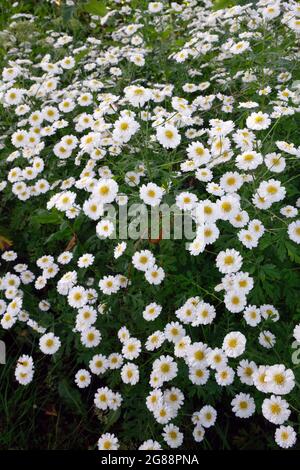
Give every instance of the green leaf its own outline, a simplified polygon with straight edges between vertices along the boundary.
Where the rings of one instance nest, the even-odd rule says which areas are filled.
[[[62,10],[62,15],[63,21],[64,23],[68,23],[71,19],[73,16],[75,9],[75,7],[73,6],[63,5]]]
[[[51,242],[58,240],[69,240],[72,235],[72,232],[70,228],[68,227],[65,228],[56,232],[52,234],[46,239],[44,243],[45,245]]]
[[[68,383],[66,379],[64,379],[58,383],[58,392],[63,401],[65,402],[67,406],[72,409],[77,411],[79,414],[83,414],[84,410],[82,405],[80,392]]]
[[[214,0],[213,3],[213,10],[217,10],[222,9],[229,8],[237,4],[235,0]]]
[[[106,424],[103,431],[104,433],[108,431],[119,418],[121,414],[121,410],[119,407],[117,410],[113,411],[111,411],[108,415],[107,423]]]
[[[34,214],[31,218],[32,221],[36,223],[43,224],[57,224],[57,225],[61,223],[61,216],[56,212],[50,212],[46,210],[39,210],[35,216]]]
[[[87,4],[84,5],[84,10],[92,15],[103,16],[106,14],[107,10],[106,6],[106,2],[102,0],[89,0]]]

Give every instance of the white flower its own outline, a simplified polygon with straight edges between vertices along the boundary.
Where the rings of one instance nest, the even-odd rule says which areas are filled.
[[[252,170],[256,169],[259,165],[263,163],[263,159],[261,154],[251,150],[249,150],[244,152],[236,157],[236,166],[241,170]]]
[[[119,445],[118,440],[114,434],[106,433],[104,434],[102,434],[98,441],[98,449],[102,451],[105,450],[112,451],[117,450],[119,449]]]
[[[191,143],[187,148],[187,150],[188,158],[193,160],[196,166],[204,165],[208,163],[211,158],[211,156],[208,150],[204,147],[202,143],[198,141]]]
[[[288,227],[288,235],[291,240],[298,244],[300,244],[300,220],[299,220],[292,222]]]
[[[246,124],[249,129],[256,130],[261,130],[266,129],[270,126],[271,122],[270,118],[269,118],[268,114],[267,114],[260,111],[257,113],[251,113],[251,115],[247,118],[246,123]]]
[[[158,126],[157,129],[157,139],[160,144],[165,148],[169,149],[170,148],[175,148],[179,145],[181,141],[181,137],[176,127],[170,124],[166,124],[165,126]]]
[[[127,363],[122,367],[121,374],[122,381],[126,384],[135,385],[139,380],[139,371],[138,366],[132,363]]]
[[[154,441],[151,439],[144,442],[139,446],[138,450],[146,450],[144,451],[150,450],[152,451],[157,450],[161,450],[161,445],[156,441]]]
[[[225,294],[224,301],[225,305],[228,310],[233,313],[238,313],[242,311],[245,307],[247,302],[246,298],[244,294],[239,292],[240,291],[231,291]]]
[[[61,342],[59,338],[52,333],[47,333],[42,336],[39,341],[39,345],[40,349],[44,354],[48,354],[51,355],[56,353],[60,347],[61,346]]]
[[[120,288],[120,283],[117,277],[111,276],[104,276],[99,282],[99,286],[102,292],[107,295],[110,295],[117,292]]]
[[[133,266],[137,269],[141,271],[146,271],[152,268],[155,264],[155,259],[152,253],[148,250],[137,251],[133,256],[132,259]]]
[[[202,408],[199,412],[199,422],[204,428],[208,428],[214,425],[216,421],[217,416],[217,412],[216,411],[213,407],[209,405],[206,405],[202,407]]]
[[[225,353],[228,357],[235,358],[239,356],[244,353],[246,345],[246,340],[245,336],[241,333],[237,331],[233,331],[233,332],[227,334],[224,338],[222,347]]]
[[[216,263],[217,267],[221,273],[225,274],[230,273],[234,273],[240,270],[241,267],[243,262],[242,258],[239,252],[233,249],[226,249],[225,251],[221,251],[218,255],[216,259]]]
[[[118,185],[113,179],[107,178],[103,178],[98,181],[93,191],[93,197],[94,199],[102,204],[110,203],[114,201],[117,195],[118,189]]]
[[[97,235],[101,238],[107,238],[111,236],[113,234],[114,230],[114,225],[110,220],[102,219],[96,226],[96,231]]]
[[[87,294],[85,290],[82,286],[77,286],[71,288],[68,295],[68,302],[70,306],[77,309],[82,307],[87,303],[88,299]]]
[[[146,307],[143,312],[143,318],[148,321],[152,321],[156,319],[160,314],[162,309],[162,307],[154,302],[146,306]]]
[[[284,449],[289,448],[295,445],[297,436],[295,431],[294,430],[291,426],[281,426],[275,430],[275,440],[278,445]]]
[[[174,360],[171,356],[160,356],[160,358],[155,360],[153,364],[153,371],[155,371],[163,381],[169,381],[176,377],[178,369],[177,363]]]
[[[295,385],[295,377],[293,371],[290,369],[286,369],[283,364],[277,364],[267,368],[265,378],[265,382],[269,384],[269,388],[271,393],[278,395],[283,395],[287,394],[291,392]]]
[[[88,387],[91,381],[91,377],[90,373],[86,370],[85,369],[81,369],[76,373],[75,377],[75,381],[76,385],[80,388],[84,388]]]
[[[195,427],[193,431],[193,435],[195,442],[200,443],[198,442],[202,442],[205,436],[205,429],[198,423]]]
[[[114,249],[114,258],[117,259],[123,254],[126,249],[127,245],[127,243],[125,242],[119,242]]]
[[[15,370],[15,377],[18,382],[22,385],[27,385],[32,381],[34,373],[34,371],[33,369],[23,370],[22,368],[18,367]]]
[[[196,195],[192,193],[187,192],[183,192],[176,196],[176,205],[181,209],[185,211],[189,211],[193,209],[198,199]]]
[[[245,360],[241,360],[237,368],[237,374],[239,377],[241,382],[248,385],[253,385],[253,376],[254,374],[257,370],[257,365],[252,361]]]
[[[126,359],[131,360],[135,359],[140,355],[141,349],[141,343],[138,339],[134,338],[130,338],[123,343],[122,352],[123,355]]]
[[[86,253],[79,258],[77,263],[80,268],[86,268],[92,265],[94,261],[95,257],[92,254]]]
[[[127,143],[131,138],[138,130],[140,127],[139,123],[132,118],[132,117],[124,115],[117,120],[114,125],[114,129],[112,135],[114,140],[118,143]]]
[[[248,418],[254,414],[255,410],[255,403],[253,398],[248,394],[242,393],[238,393],[231,402],[232,410],[235,415],[240,418]]]
[[[261,321],[261,318],[260,309],[255,306],[249,305],[245,310],[243,314],[243,316],[246,322],[249,326],[254,327],[258,325]]]
[[[277,397],[273,395],[268,399],[264,399],[262,406],[262,414],[266,419],[274,424],[278,424],[280,425],[284,423],[289,418],[290,414],[289,406],[286,400],[282,399],[281,397]]]
[[[92,327],[85,329],[81,332],[81,341],[84,346],[88,348],[90,348],[98,346],[101,340],[101,333],[96,328]]]
[[[221,386],[227,386],[233,383],[235,374],[233,369],[231,367],[227,366],[224,368],[218,368],[216,373],[215,374],[216,382]]]
[[[147,101],[148,102],[152,98],[152,93],[150,89],[145,88],[142,86],[129,86],[124,88],[125,96],[126,98],[130,103],[131,104],[136,107],[143,107]],[[142,63],[138,60],[136,60],[138,56],[139,55],[134,55],[133,60],[131,61],[135,61],[138,65]]]
[[[104,355],[100,354],[93,356],[89,363],[89,367],[92,373],[97,375],[102,374],[108,369],[108,363],[107,359]]]
[[[165,277],[165,274],[164,269],[155,265],[153,266],[145,272],[145,277],[148,282],[153,285],[159,285],[163,281]]]
[[[178,427],[172,424],[167,424],[163,429],[163,433],[162,435],[167,444],[170,448],[176,448],[181,446],[183,442],[183,433],[181,433]]]
[[[275,344],[276,340],[276,338],[274,334],[267,330],[263,330],[259,335],[259,339],[258,337],[259,343],[260,345],[267,349],[271,349]]]
[[[143,184],[140,188],[140,197],[144,203],[149,205],[152,206],[157,206],[159,205],[164,194],[164,189],[158,186],[154,183],[149,182],[147,185]]]
[[[102,410],[107,410],[105,409],[111,408],[114,394],[113,393],[108,387],[102,387],[97,390],[97,391],[94,397],[94,403],[96,407]]]

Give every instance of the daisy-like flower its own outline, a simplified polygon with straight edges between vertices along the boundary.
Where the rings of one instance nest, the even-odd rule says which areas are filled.
[[[165,273],[163,269],[163,268],[154,265],[145,272],[145,277],[148,282],[153,285],[159,285],[163,281],[165,277]]]
[[[71,288],[68,295],[68,302],[71,307],[76,308],[78,309],[82,307],[86,304],[88,300],[86,291],[85,290],[82,286],[77,286]]]
[[[228,360],[226,355],[222,349],[218,348],[213,348],[215,349],[209,349],[207,355],[207,364],[211,367],[209,368],[217,370],[225,368]]]
[[[93,197],[94,199],[102,204],[110,203],[114,201],[117,195],[118,189],[118,185],[113,179],[107,178],[108,179],[103,178],[98,181],[93,191]]]
[[[297,438],[296,433],[292,427],[290,426],[281,426],[275,430],[275,440],[278,445],[282,448],[286,449],[294,446],[296,442]]]
[[[97,235],[101,238],[107,238],[111,236],[113,234],[114,230],[114,224],[109,220],[104,219],[97,223],[96,230]]]
[[[233,313],[238,313],[244,310],[245,307],[247,302],[246,298],[244,294],[239,292],[240,291],[231,291],[225,294],[224,301],[225,305],[228,310]]]
[[[125,242],[119,242],[114,249],[114,258],[117,259],[123,254],[126,249],[127,245],[127,243]]]
[[[117,120],[114,125],[114,129],[112,135],[114,140],[119,143],[127,143],[131,138],[138,130],[140,127],[139,123],[132,118],[132,117],[124,115]]]
[[[249,150],[244,152],[236,157],[236,166],[241,170],[252,170],[256,169],[259,165],[263,163],[263,159],[261,154],[251,150]]]
[[[271,332],[267,330],[263,330],[259,335],[258,340],[260,345],[267,349],[271,349],[275,345],[276,339],[275,335]]]
[[[101,290],[104,294],[109,295],[113,294],[119,291],[120,287],[120,283],[117,277],[115,277],[110,275],[108,276],[104,276],[99,282],[99,286]]]
[[[278,364],[269,367],[266,372],[265,378],[265,382],[269,384],[269,388],[272,393],[278,395],[284,395],[290,393],[293,389],[295,385],[295,377],[293,371],[290,369],[286,369],[283,364]]]
[[[15,377],[19,384],[26,386],[27,385],[32,381],[34,374],[34,369],[24,370],[21,368],[17,367],[15,370]]]
[[[219,368],[215,374],[215,378],[218,385],[223,386],[227,386],[233,383],[235,374],[233,369],[231,367],[227,366],[224,368]]]
[[[271,122],[270,118],[269,118],[268,114],[267,114],[260,111],[257,113],[251,113],[251,115],[247,118],[246,123],[247,127],[252,130],[262,130],[266,129],[270,126]]]
[[[170,448],[177,448],[181,446],[183,442],[183,433],[181,433],[178,427],[172,424],[168,424],[170,425],[166,425],[163,429],[163,433],[162,435],[165,441]]]
[[[187,148],[187,150],[188,158],[193,160],[196,166],[204,165],[208,163],[211,158],[211,156],[208,150],[203,145],[203,144],[198,141],[191,143]]]
[[[219,214],[219,218],[223,220],[229,220],[235,217],[240,211],[240,205],[238,200],[233,196],[235,195],[228,195],[221,197],[217,202],[217,206]]]
[[[297,244],[300,244],[300,220],[299,220],[292,222],[288,227],[288,235],[291,240]]]
[[[45,354],[51,355],[56,353],[60,347],[61,346],[61,342],[59,338],[52,333],[47,333],[47,334],[42,335],[39,341],[39,346],[41,351]]]
[[[194,429],[193,431],[193,435],[195,442],[199,443],[203,441],[205,436],[205,430],[201,424],[197,424]]]
[[[153,451],[157,450],[161,450],[161,445],[156,441],[154,441],[151,439],[144,442],[139,446],[138,450],[142,450],[146,451],[149,450]]]
[[[143,250],[138,252],[137,252],[133,255],[132,260],[132,262],[135,268],[141,271],[146,271],[152,268],[155,264],[155,259],[152,253],[148,250]]]
[[[241,256],[239,252],[233,249],[226,249],[225,251],[221,251],[218,255],[216,259],[216,263],[217,267],[221,273],[226,274],[230,273],[234,273],[240,270],[243,261]]]
[[[86,253],[79,258],[77,263],[80,268],[86,268],[92,265],[94,261],[95,257],[92,254]]]
[[[139,371],[138,366],[132,363],[126,363],[122,368],[121,373],[121,377],[122,381],[126,384],[135,385],[139,380]]]
[[[237,374],[239,377],[241,382],[248,385],[253,385],[253,376],[254,374],[257,370],[257,365],[252,361],[245,360],[241,360],[237,368]]]
[[[94,397],[94,403],[96,407],[104,411],[105,410],[109,408],[111,408],[112,403],[114,394],[113,393],[108,387],[102,387],[97,390],[97,391]]]
[[[164,333],[158,330],[151,334],[147,339],[145,346],[146,350],[151,351],[153,351],[157,349],[162,345],[165,340],[165,338]]]
[[[246,322],[249,326],[254,327],[258,325],[261,321],[261,316],[260,309],[255,306],[249,305],[244,311],[243,316]]]
[[[253,398],[248,394],[242,393],[238,393],[231,402],[232,410],[235,415],[240,418],[248,418],[254,414],[255,410],[255,403]]]
[[[104,355],[100,354],[93,356],[89,363],[89,367],[92,373],[97,375],[105,373],[108,368],[108,363],[107,359]]]
[[[199,423],[205,428],[209,428],[215,424],[217,417],[217,413],[215,409],[211,406],[210,405],[206,405],[202,407],[202,408],[199,412]]]
[[[155,206],[159,206],[159,205],[164,194],[164,189],[158,186],[154,183],[149,182],[147,185],[143,184],[140,188],[140,197],[144,203],[154,207]]]
[[[157,134],[156,134],[158,142],[165,148],[168,149],[173,149],[177,147],[180,143],[181,141],[181,137],[176,127],[170,124],[166,124],[165,126],[158,126],[157,129]]]
[[[154,302],[146,306],[146,307],[143,312],[143,318],[148,321],[152,321],[156,319],[160,314],[162,309],[162,307]]]
[[[185,211],[189,211],[193,209],[194,208],[197,201],[197,196],[192,193],[187,192],[183,192],[176,196],[176,205],[181,209]]]
[[[90,372],[84,369],[80,369],[76,374],[75,377],[75,381],[76,385],[80,388],[84,388],[88,387],[91,381],[91,377]]]
[[[81,341],[84,346],[88,348],[90,348],[98,346],[101,340],[101,333],[97,329],[93,327],[88,327],[90,328],[84,329],[81,333]]]
[[[244,353],[246,345],[246,340],[245,336],[241,333],[237,331],[233,331],[233,332],[228,333],[224,338],[222,347],[225,353],[228,357],[235,358],[239,356]]]
[[[160,377],[163,381],[169,381],[176,377],[178,369],[177,363],[174,360],[171,356],[161,356],[160,358],[155,360],[153,364],[153,369]]]
[[[291,412],[290,411],[289,406],[286,400],[285,400],[280,397],[276,397],[275,395],[271,395],[271,397],[264,400],[262,406],[262,413],[265,418],[269,421],[274,424],[280,425],[284,423],[289,417]]]
[[[119,445],[118,440],[114,434],[106,433],[102,435],[101,436],[98,441],[97,446],[98,444],[98,449],[102,451],[105,450],[112,451],[117,450],[119,449]]]
[[[141,349],[141,341],[135,338],[129,338],[128,340],[123,343],[122,352],[122,354],[126,359],[131,360],[135,359],[140,355]]]

